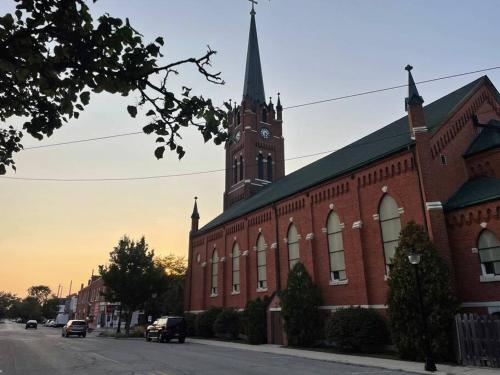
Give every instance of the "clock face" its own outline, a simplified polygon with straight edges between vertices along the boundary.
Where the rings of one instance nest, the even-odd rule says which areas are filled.
[[[271,137],[271,133],[269,129],[264,127],[262,128],[261,128],[259,132],[262,138],[267,139],[269,139]]]
[[[240,141],[241,137],[241,133],[242,132],[238,131],[237,132],[235,135],[235,141],[238,142]]]

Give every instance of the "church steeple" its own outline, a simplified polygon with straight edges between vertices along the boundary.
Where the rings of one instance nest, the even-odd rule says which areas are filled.
[[[192,223],[191,232],[195,232],[198,230],[199,222],[199,218],[200,218],[197,205],[197,197],[194,197],[195,201],[192,214],[191,217]]]
[[[406,100],[405,110],[408,111],[408,107],[412,105],[422,105],[424,101],[422,97],[420,96],[411,72],[413,68],[411,65],[407,65],[404,69],[408,71],[408,96]]]
[[[265,103],[265,95],[262,72],[259,49],[255,15],[254,2],[252,1],[251,19],[250,26],[248,47],[243,95],[243,100],[249,100],[255,103],[260,104]]]

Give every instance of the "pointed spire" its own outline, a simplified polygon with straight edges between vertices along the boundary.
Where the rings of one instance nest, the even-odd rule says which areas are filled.
[[[254,1],[252,1],[251,21],[250,26],[248,47],[247,54],[246,68],[244,84],[243,100],[247,99],[257,103],[265,103],[265,96],[262,72],[259,49],[257,31],[255,17]]]
[[[408,106],[413,105],[422,105],[424,101],[422,97],[420,96],[411,72],[413,68],[411,65],[407,65],[404,69],[408,71],[408,97],[406,98],[405,109],[407,112],[408,110]]]
[[[192,214],[191,217],[191,219],[198,219],[200,218],[197,206],[197,197],[194,197],[195,201]]]

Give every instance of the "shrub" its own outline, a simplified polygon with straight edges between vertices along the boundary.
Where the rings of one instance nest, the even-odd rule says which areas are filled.
[[[341,349],[350,352],[370,351],[371,347],[378,345],[382,345],[388,343],[388,333],[385,321],[379,313],[375,310],[358,307],[351,307],[335,311],[327,320],[325,328],[325,336],[328,341],[332,342]]]
[[[196,324],[197,326],[197,315],[195,314],[189,313],[185,313],[184,318],[185,318],[186,326],[186,332],[187,336],[191,336],[190,337],[199,335],[198,334]]]
[[[130,336],[133,337],[144,337],[145,335],[146,327],[141,325],[138,325],[134,327],[133,331]]]
[[[222,310],[222,308],[212,307],[207,310],[201,313],[197,317],[197,332],[199,336],[206,337],[212,337],[214,334],[213,327],[216,319],[219,314]]]
[[[213,330],[216,336],[224,338],[236,339],[239,335],[239,314],[235,309],[231,308],[226,308],[221,311],[218,315],[213,325]]]
[[[298,262],[291,270],[288,275],[287,287],[280,294],[281,300],[282,314],[289,345],[294,346],[310,346],[318,339],[321,325],[320,314],[318,308],[321,304],[321,295],[318,286],[314,284],[306,269],[302,263]]]
[[[267,302],[258,297],[257,299],[248,301],[245,308],[246,328],[246,333],[249,344],[262,344],[266,343],[267,330],[266,319],[266,312]]]
[[[424,311],[427,318],[428,333],[431,339],[431,346],[434,357],[439,360],[447,360],[453,357],[451,351],[453,345],[451,335],[454,318],[458,305],[454,292],[451,286],[447,267],[440,258],[438,251],[429,238],[427,233],[423,227],[412,221],[402,230],[398,247],[397,247],[389,280],[388,311],[389,325],[392,339],[401,357],[406,359],[421,360],[424,356],[424,347],[422,327],[422,316],[419,305],[416,273],[418,268]],[[413,251],[421,255],[421,260],[418,266],[411,265],[408,260],[408,254]]]

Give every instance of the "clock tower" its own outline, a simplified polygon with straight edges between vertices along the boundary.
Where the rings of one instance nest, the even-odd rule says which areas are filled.
[[[233,107],[229,113],[229,131],[230,137],[225,147],[226,151],[226,172],[224,202],[225,209],[255,194],[268,185],[285,175],[284,160],[284,139],[282,133],[282,109],[279,93],[276,108],[271,99],[266,103],[259,50],[254,8],[252,3],[252,7],[244,86],[243,95],[241,105]]]

